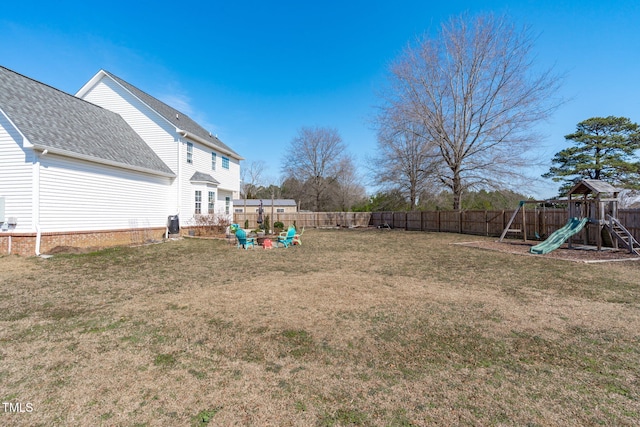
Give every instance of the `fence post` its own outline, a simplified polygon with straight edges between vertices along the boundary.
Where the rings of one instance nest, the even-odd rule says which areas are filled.
[[[485,210],[485,230],[486,236],[489,236],[489,225],[488,212],[489,211]]]

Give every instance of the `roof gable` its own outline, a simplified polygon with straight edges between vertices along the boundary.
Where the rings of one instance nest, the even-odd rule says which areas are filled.
[[[240,158],[238,154],[210,132],[205,129],[185,114],[150,95],[108,71],[102,70],[102,72],[120,85],[158,114],[177,128],[191,134],[212,145],[218,147],[222,150],[235,157]]]
[[[47,149],[51,152],[163,175],[174,176],[173,172],[126,122],[119,115],[71,95],[0,66],[0,107],[7,115],[19,130],[36,149]]]
[[[578,183],[570,190],[568,194],[593,194],[597,195],[601,193],[608,193],[616,195],[621,191],[607,182],[599,180],[593,179],[583,179]]]

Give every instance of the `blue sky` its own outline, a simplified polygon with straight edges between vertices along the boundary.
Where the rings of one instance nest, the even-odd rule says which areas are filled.
[[[573,132],[577,123],[590,117],[617,115],[640,123],[640,4],[637,0],[603,1],[402,1],[235,1],[113,1],[101,3],[54,1],[9,2],[0,8],[0,65],[73,94],[100,69],[105,69],[191,116],[246,158],[246,162],[265,160],[269,182],[279,182],[282,156],[299,128],[306,126],[326,126],[336,128],[360,167],[375,152],[376,140],[370,121],[380,100],[375,93],[384,83],[388,65],[415,36],[436,31],[440,23],[455,14],[487,12],[506,13],[519,25],[528,25],[538,36],[535,46],[539,66],[567,75],[561,94],[567,101],[540,130],[546,135],[540,142],[539,154],[549,165],[553,154],[566,146],[564,135]],[[557,184],[541,180],[521,192],[539,197],[551,197],[557,193]],[[528,171],[534,178],[545,172],[544,168]]]

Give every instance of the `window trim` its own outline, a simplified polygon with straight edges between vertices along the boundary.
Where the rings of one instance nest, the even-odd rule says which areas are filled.
[[[210,214],[214,214],[215,210],[215,191],[208,191],[208,213]]]
[[[187,142],[186,153],[186,160],[188,164],[193,164],[193,143],[189,142]]]
[[[202,211],[202,191],[200,190],[195,190],[195,199],[194,214],[196,215],[200,215]]]

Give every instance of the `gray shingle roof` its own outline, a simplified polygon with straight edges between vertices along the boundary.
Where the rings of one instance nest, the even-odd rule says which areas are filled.
[[[235,156],[240,157],[237,153],[225,144],[219,139],[206,130],[187,115],[166,104],[106,70],[102,70],[108,75],[139,99],[159,114],[166,120],[173,124],[177,128],[184,130],[199,137],[204,140],[208,141]]]
[[[65,153],[112,164],[174,176],[171,170],[130,126],[119,115],[71,95],[0,66],[0,107],[26,138],[37,147]]]
[[[195,172],[193,176],[190,179],[191,182],[205,182],[213,184],[218,185],[221,183],[215,179],[209,174],[208,174],[201,172]]]

